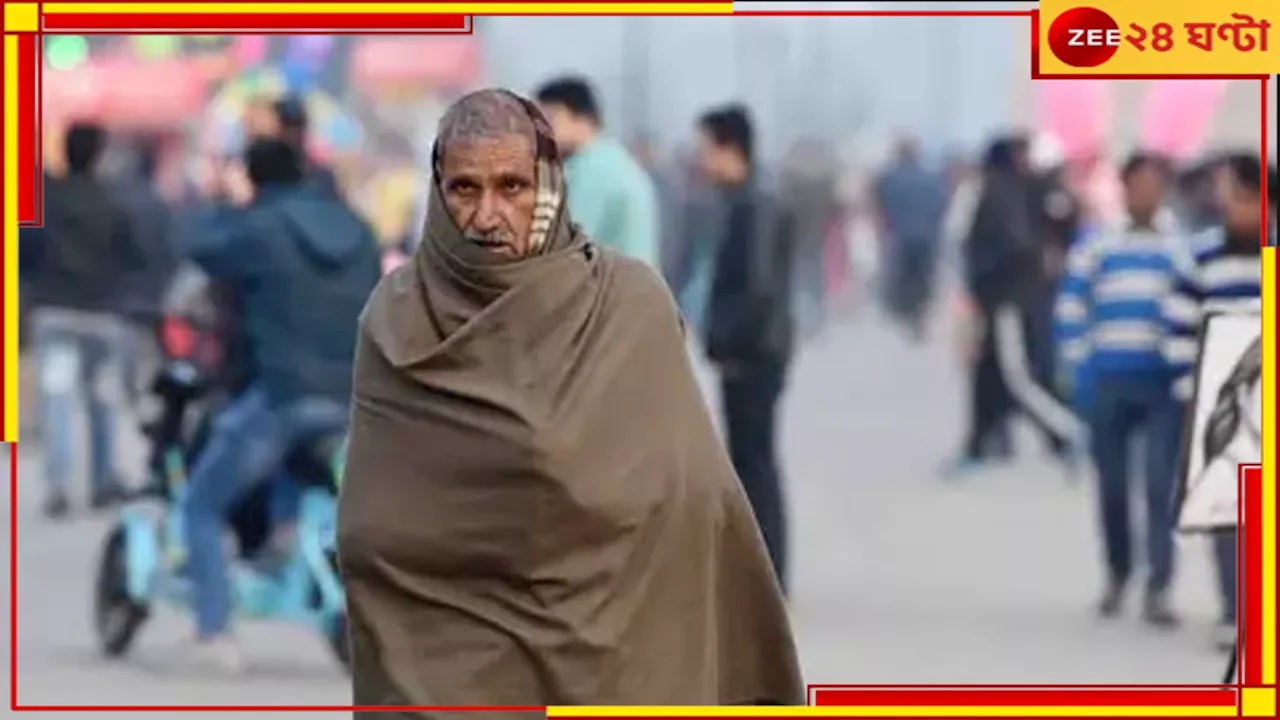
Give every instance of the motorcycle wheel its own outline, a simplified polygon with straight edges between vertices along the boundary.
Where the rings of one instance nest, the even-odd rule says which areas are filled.
[[[126,539],[123,527],[116,526],[108,536],[99,563],[94,602],[94,625],[101,650],[107,657],[120,657],[128,651],[149,614],[147,607],[131,598],[127,589],[127,572]]]

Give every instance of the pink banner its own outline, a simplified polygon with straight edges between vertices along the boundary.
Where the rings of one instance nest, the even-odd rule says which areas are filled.
[[[1227,90],[1227,81],[1218,79],[1199,80],[1164,80],[1156,82],[1147,95],[1140,119],[1140,143],[1145,149],[1163,153],[1180,160],[1187,160],[1196,156],[1206,144],[1213,122]]]
[[[1039,100],[1038,129],[1057,138],[1067,158],[1078,158],[1091,156],[1104,146],[1112,120],[1112,96],[1110,82],[1105,80],[1074,80],[1041,80],[1035,82]]]
[[[241,68],[251,67],[261,64],[267,57],[269,46],[268,36],[260,35],[242,35],[236,37],[233,54]]]

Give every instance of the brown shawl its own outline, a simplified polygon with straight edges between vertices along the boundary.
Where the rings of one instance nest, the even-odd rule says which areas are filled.
[[[413,261],[380,284],[364,313],[357,353],[352,431],[339,512],[339,553],[348,596],[356,704],[453,706],[803,704],[805,697],[787,614],[752,514],[716,433],[690,366],[673,302],[661,281],[643,265],[594,248],[559,207],[542,253],[513,263],[467,243],[449,217],[438,189],[433,190],[425,236]]]

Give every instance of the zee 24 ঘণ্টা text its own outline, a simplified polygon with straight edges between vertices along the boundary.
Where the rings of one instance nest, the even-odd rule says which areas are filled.
[[[1247,14],[1231,13],[1231,22],[1182,22],[1188,45],[1206,52],[1212,51],[1217,47],[1230,47],[1239,52],[1266,52],[1268,48],[1268,35],[1271,24],[1267,19],[1258,20]],[[1139,51],[1166,52],[1173,49],[1176,41],[1174,26],[1168,23],[1157,23],[1147,27],[1131,22],[1128,33],[1123,35],[1123,40]]]

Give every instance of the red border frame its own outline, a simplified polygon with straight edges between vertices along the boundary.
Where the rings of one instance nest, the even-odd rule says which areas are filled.
[[[932,706],[953,705],[1201,706],[1207,709],[1239,704],[1241,686],[1260,687],[1260,639],[1245,643],[1240,685],[1223,687],[1217,684],[1182,686],[922,686],[900,685],[878,686],[810,685],[810,700],[814,705],[833,705],[821,695],[849,704]],[[11,709],[15,711],[85,711],[185,712],[232,711],[258,712],[449,711],[537,711],[543,708],[461,708],[318,706],[24,706],[18,704],[17,507],[17,452],[10,452],[12,522],[10,534]],[[23,226],[42,222],[39,139],[39,33],[18,33],[20,85],[19,130],[20,165],[33,170],[19,173],[19,221]],[[276,15],[254,15],[254,23],[223,14],[181,16],[184,29],[218,27],[288,32],[290,27],[307,26],[304,20],[334,28],[336,18],[342,17],[341,29],[328,34],[350,34],[389,27],[389,18],[400,20],[458,17],[431,15],[298,15],[283,13]],[[1260,467],[1252,466],[1241,471],[1242,501],[1248,513],[1240,539],[1241,582],[1246,592],[1240,596],[1245,627],[1258,627],[1261,615],[1261,582],[1244,583],[1244,577],[1260,577],[1262,504],[1248,499],[1258,495],[1262,476]],[[751,16],[1030,17],[1032,33],[1032,78],[1072,77],[1039,74],[1038,11],[903,11],[752,11],[736,13]],[[118,32],[124,25],[107,17],[86,14],[56,21],[57,29],[81,32]],[[175,28],[174,15],[157,13],[130,17],[129,27]],[[1264,76],[1233,76],[1233,79],[1261,79],[1264,109],[1268,95]],[[1089,76],[1098,79],[1148,79],[1156,76]],[[1262,155],[1266,156],[1266,115],[1262,119]],[[401,33],[432,28],[400,26]],[[3,402],[3,389],[0,385],[0,406]],[[1158,76],[1162,78],[1206,76]]]

